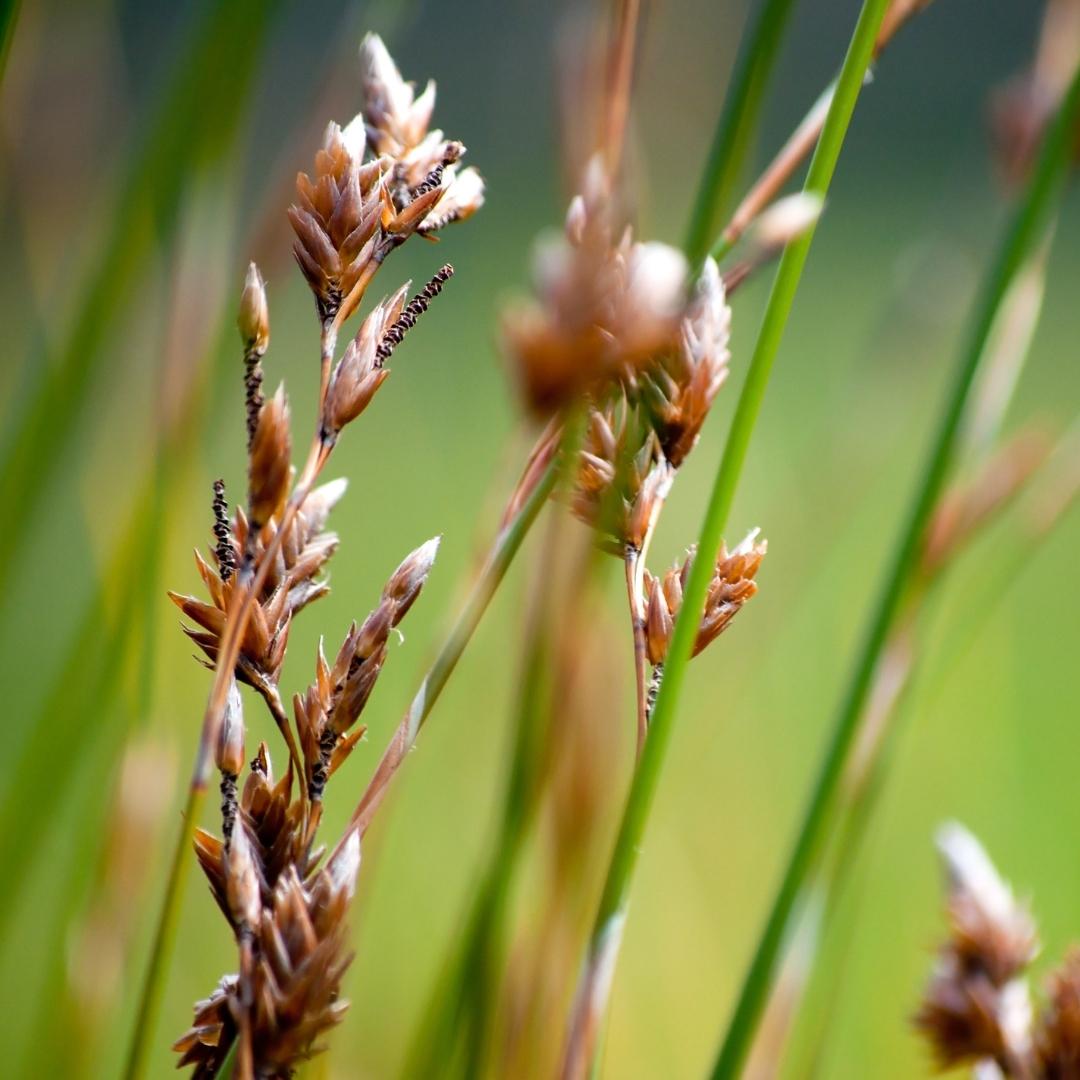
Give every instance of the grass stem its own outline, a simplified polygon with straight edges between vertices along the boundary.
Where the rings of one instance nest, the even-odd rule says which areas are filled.
[[[925,529],[948,475],[965,407],[1000,304],[1029,251],[1039,241],[1055,197],[1063,182],[1072,144],[1071,135],[1080,112],[1080,74],[1078,70],[1049,131],[1034,170],[979,295],[949,396],[910,510],[876,604],[817,779],[813,789],[796,840],[745,981],[712,1074],[715,1080],[736,1076],[754,1035],[771,984],[777,959],[795,903],[826,830],[835,795],[858,730],[879,657],[901,608],[908,584],[916,569]]]
[[[749,150],[751,137],[760,114],[766,87],[777,57],[781,41],[794,5],[793,0],[765,0],[739,58],[709,152],[683,246],[692,265],[700,264],[708,251],[710,242],[727,207]]]
[[[206,788],[192,785],[189,789],[185,806],[182,812],[182,826],[172,858],[163,903],[151,948],[150,959],[141,993],[124,1075],[126,1080],[137,1080],[145,1075],[147,1058],[155,1031],[164,990],[166,965],[172,954],[188,870],[192,861],[191,848],[195,825],[206,793]]]
[[[633,778],[588,947],[578,1002],[590,1001],[602,980],[610,977],[626,913],[627,902],[644,830],[670,739],[678,701],[723,532],[771,371],[812,241],[813,229],[787,248],[781,260],[705,516],[698,544],[699,557],[694,560],[665,666],[665,674],[651,718],[649,734]],[[888,0],[865,0],[807,178],[806,190],[823,198],[828,190],[873,49]]]

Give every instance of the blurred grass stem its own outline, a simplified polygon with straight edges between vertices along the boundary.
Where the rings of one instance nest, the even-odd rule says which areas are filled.
[[[744,47],[740,51],[738,62],[725,98],[722,114],[711,144],[684,243],[684,249],[692,265],[699,266],[708,251],[710,241],[726,209],[750,148],[751,139],[761,112],[766,87],[777,58],[780,45],[794,5],[793,0],[765,0]]]

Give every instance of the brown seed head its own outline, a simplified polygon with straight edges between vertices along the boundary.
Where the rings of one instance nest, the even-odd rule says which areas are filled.
[[[716,264],[710,257],[705,264],[686,315],[682,322],[678,347],[656,364],[647,369],[642,381],[643,396],[664,453],[673,468],[678,468],[695,445],[701,428],[715,398],[728,375],[729,345],[731,313],[726,301],[723,283]]]
[[[613,219],[610,184],[598,159],[588,168],[583,193],[571,202],[563,236],[540,245],[537,253],[534,272],[537,301],[511,311],[504,324],[504,337],[527,402],[535,412],[548,413],[576,397],[618,376],[633,378],[639,366],[654,355],[674,347],[685,302],[687,266],[681,253],[661,243],[634,243],[628,230],[618,234]]]
[[[453,223],[467,220],[484,205],[485,184],[479,172],[473,166],[458,171],[454,166],[445,169],[442,179],[443,193],[434,207],[419,225],[417,231],[425,235],[433,233]]]
[[[295,234],[294,256],[314,294],[321,319],[326,323],[338,315],[344,297],[349,296],[374,255],[379,225],[385,208],[383,174],[390,164],[381,158],[363,165],[364,135],[362,121],[359,117],[343,129],[333,122],[328,126],[321,149],[315,159],[315,178],[300,172],[296,186],[298,202],[289,208],[289,218]]]
[[[1031,1002],[1024,972],[1037,950],[1034,925],[1026,909],[1018,904],[975,837],[954,822],[939,829],[937,841],[946,873],[951,936],[940,950],[934,973],[914,1021],[931,1045],[943,1068],[989,1059],[1001,1066],[1007,1075],[1026,1075],[1031,1046]]]
[[[404,158],[427,138],[435,103],[436,89],[434,81],[429,80],[423,92],[416,97],[413,85],[405,81],[379,35],[368,33],[360,45],[360,60],[364,115],[369,140],[375,152],[399,159]]]
[[[705,610],[700,626],[692,655],[696,656],[724,631],[744,604],[756,594],[757,586],[754,579],[767,550],[766,542],[756,540],[760,531],[754,528],[730,554],[722,547],[708,591]],[[689,570],[689,559],[684,566],[682,578],[683,585]]]
[[[570,507],[577,518],[598,532],[601,547],[621,557],[629,546],[639,550],[658,501],[662,502],[671,479],[670,471],[654,435],[621,393],[613,396],[603,408],[590,407]]]
[[[362,324],[357,334],[350,342],[332,375],[324,408],[322,425],[325,439],[333,442],[345,426],[363,412],[389,374],[378,354],[379,347],[387,330],[401,314],[408,288],[408,282],[392,296],[375,307]]]
[[[245,825],[240,820],[234,830],[224,862],[226,894],[230,914],[234,924],[240,930],[258,932],[262,908],[258,869],[256,863],[256,855]]]
[[[249,457],[249,512],[251,528],[257,531],[277,516],[285,504],[291,480],[291,434],[289,424],[289,410],[283,384],[261,410]]]
[[[653,665],[662,664],[665,660],[673,629],[673,621],[661,580],[645,570],[646,610],[646,637],[649,662]]]
[[[1074,947],[1068,953],[1059,969],[1051,975],[1049,982],[1048,1004],[1041,1015],[1035,1039],[1037,1058],[1040,1066],[1039,1075],[1047,1080],[1066,1080],[1080,1075],[1080,950]]]
[[[429,575],[437,555],[441,537],[434,537],[409,554],[394,572],[383,590],[383,600],[394,603],[394,616],[392,625],[396,626],[415,602]]]
[[[244,743],[245,733],[242,702],[238,686],[234,680],[230,686],[215,752],[215,763],[220,772],[235,778],[241,773],[244,763]]]
[[[266,352],[269,341],[269,322],[267,298],[264,281],[255,263],[250,262],[241,298],[237,322],[245,352],[261,356]]]

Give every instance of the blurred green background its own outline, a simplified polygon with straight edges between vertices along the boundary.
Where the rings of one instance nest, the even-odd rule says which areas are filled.
[[[499,310],[527,284],[531,238],[560,219],[564,203],[555,115],[558,40],[579,31],[575,6],[489,0],[452,3],[70,3],[24,0],[0,94],[0,325],[4,326],[0,386],[6,458],[0,573],[0,651],[6,732],[0,961],[4,1075],[117,1075],[208,683],[163,591],[198,591],[190,548],[208,542],[210,480],[243,489],[242,368],[231,320],[247,260],[256,257],[269,283],[272,331],[267,380],[286,379],[301,443],[314,402],[317,336],[310,299],[291,263],[285,211],[295,170],[307,167],[327,119],[348,120],[359,105],[354,51],[365,29],[381,31],[407,79],[439,81],[438,125],[465,142],[488,183],[487,207],[435,249],[411,244],[383,270],[381,291],[452,260],[459,275],[395,360],[393,379],[341,448],[332,471],[352,480],[332,523],[343,539],[331,572],[333,593],[296,623],[284,687],[303,688],[320,631],[333,649],[353,617],[365,615],[399,557],[432,534],[445,536],[437,568],[365,714],[371,733],[330,791],[329,828],[339,828],[443,631],[524,449],[514,395],[497,348]],[[1031,60],[1041,5],[1019,0],[938,0],[888,51],[861,100],[792,318],[732,520],[735,533],[760,524],[770,543],[759,595],[724,642],[695,663],[635,889],[605,1052],[605,1076],[699,1077],[710,1061],[788,846],[871,596],[918,470],[976,279],[1007,205],[987,144],[988,95]],[[1034,899],[1048,959],[1080,936],[1078,615],[1080,518],[1073,514],[1029,560],[1016,558],[1006,519],[963,557],[934,606],[909,726],[861,867],[858,904],[844,914],[851,964],[835,1002],[825,1077],[922,1076],[929,1062],[908,1025],[941,926],[932,834],[939,820],[957,816],[980,835],[1006,875]],[[395,1076],[486,849],[505,772],[525,596],[540,529],[494,604],[369,840],[353,924],[357,956],[346,982],[353,1009],[332,1041],[329,1076]],[[638,86],[635,148],[642,234],[678,242],[747,12],[740,1],[659,0],[648,5]],[[143,731],[172,753],[151,781],[172,800],[141,845],[123,922],[133,936],[93,1060],[80,1060],[63,991],[96,872],[123,740]],[[1050,266],[1045,311],[1008,425],[1067,426],[1080,399],[1076,297],[1080,254],[1080,200],[1068,199]],[[802,0],[782,54],[754,158],[763,163],[837,67],[858,10],[856,0]],[[151,1073],[169,1075],[169,1045],[234,957],[225,927],[197,876],[191,875]],[[737,296],[731,379],[674,494],[651,561],[660,567],[693,538],[766,293],[761,280]],[[611,806],[623,795],[630,765],[632,677],[614,562],[609,633],[618,677],[604,713],[620,749],[603,763]]]

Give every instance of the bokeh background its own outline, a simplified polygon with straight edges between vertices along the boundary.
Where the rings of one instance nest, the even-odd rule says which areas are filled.
[[[395,359],[393,378],[335,459],[352,484],[333,521],[343,543],[332,569],[333,592],[295,626],[285,685],[303,687],[319,631],[335,643],[404,553],[434,533],[445,537],[437,569],[368,707],[369,738],[331,790],[330,827],[343,821],[448,620],[524,448],[517,403],[497,346],[501,307],[527,284],[531,239],[560,220],[565,203],[556,120],[558,44],[577,8],[518,0],[220,3],[24,0],[0,94],[0,405],[6,450],[0,576],[0,646],[4,723],[0,973],[4,1075],[117,1075],[207,687],[164,589],[197,590],[190,549],[207,541],[209,484],[218,474],[242,491],[242,387],[232,316],[247,259],[257,258],[269,283],[273,336],[267,378],[287,380],[300,439],[314,400],[315,328],[309,297],[290,260],[285,211],[295,170],[307,167],[327,119],[347,120],[359,106],[355,51],[365,29],[382,32],[407,78],[439,81],[438,124],[463,141],[488,182],[488,206],[434,249],[410,244],[383,274],[384,289],[453,260],[459,276]],[[975,282],[1004,217],[1006,199],[987,139],[988,95],[1031,60],[1042,5],[1025,0],[938,0],[890,48],[861,100],[791,320],[731,522],[735,533],[760,524],[771,543],[758,596],[723,642],[695,664],[641,862],[606,1040],[607,1077],[699,1077],[710,1061],[786,853],[857,639],[933,425]],[[909,1077],[929,1070],[909,1022],[941,923],[932,830],[955,816],[979,833],[1006,874],[1034,900],[1048,959],[1080,936],[1080,805],[1075,774],[1080,753],[1080,520],[1074,515],[1027,558],[1007,518],[961,559],[933,605],[907,727],[844,919],[849,966],[833,1001],[824,1077]],[[540,529],[493,605],[370,839],[353,925],[357,956],[346,983],[353,1005],[327,1064],[331,1077],[393,1077],[463,914],[505,778],[523,612]],[[748,9],[740,0],[657,0],[649,5],[635,106],[642,232],[678,243]],[[1080,400],[1077,306],[1080,201],[1068,199],[1050,264],[1045,309],[1008,425],[1068,426]],[[803,0],[782,54],[753,158],[763,163],[838,66],[859,5],[855,0]],[[169,1044],[233,959],[226,931],[201,881],[191,874],[151,1072],[170,1075]],[[693,538],[765,297],[764,280],[737,296],[731,380],[671,501],[652,562],[671,559]],[[611,617],[595,628],[612,640],[604,761],[608,811],[627,786],[632,684],[613,561]],[[140,827],[113,899],[100,874],[122,749],[135,736],[143,747]],[[518,903],[527,924],[529,872]]]

